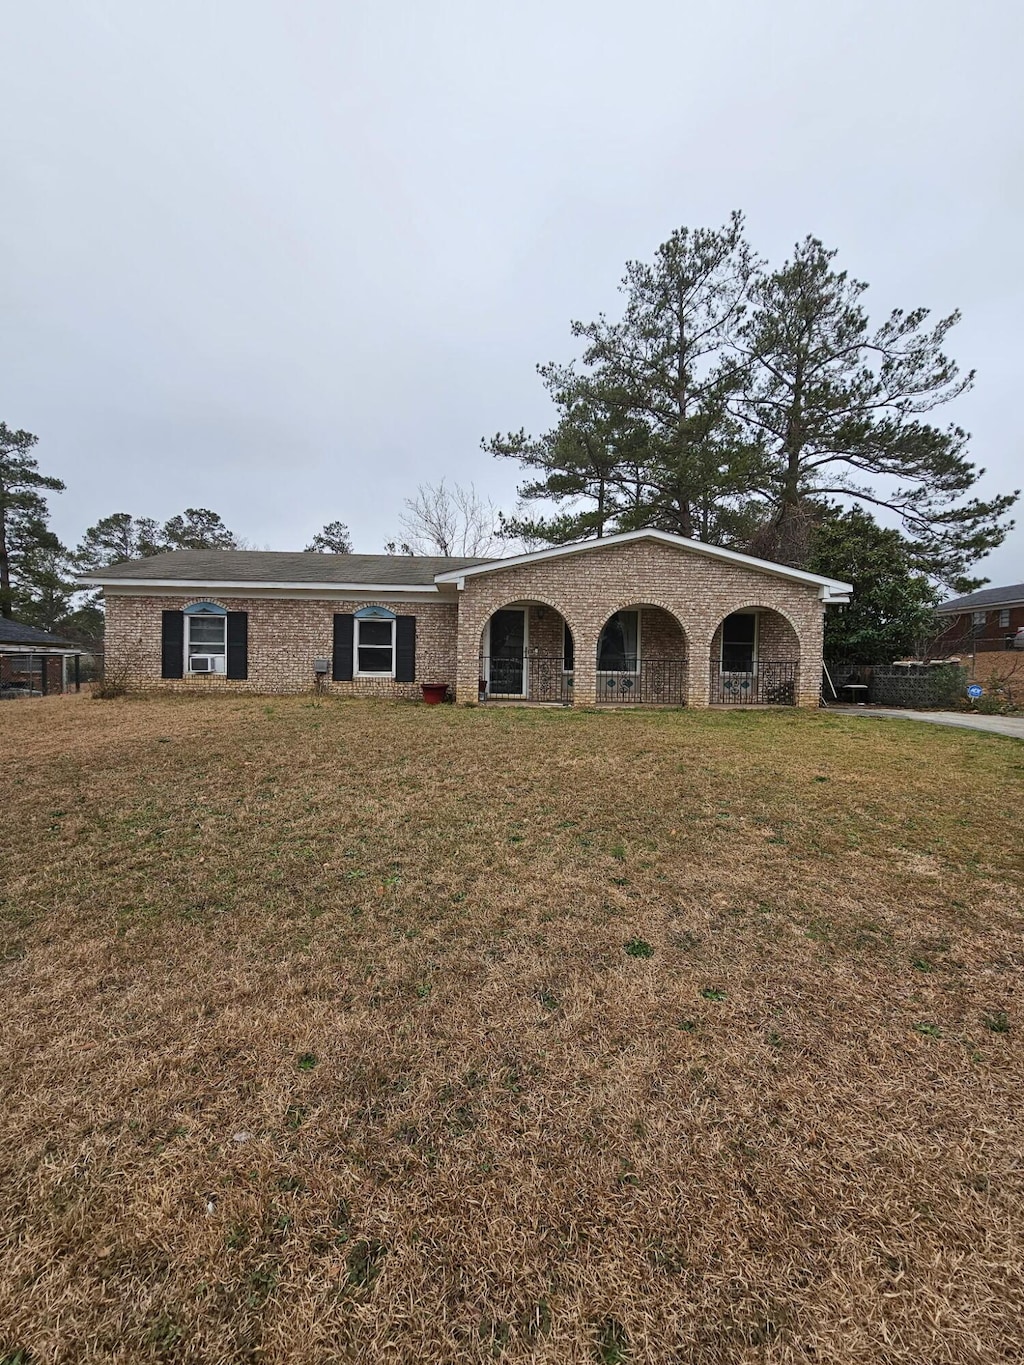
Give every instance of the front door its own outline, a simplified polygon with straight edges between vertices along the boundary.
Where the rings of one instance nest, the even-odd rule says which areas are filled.
[[[524,695],[524,659],[526,639],[526,614],[524,609],[506,609],[495,612],[490,621],[489,674],[489,695],[494,696],[513,696],[520,697]]]

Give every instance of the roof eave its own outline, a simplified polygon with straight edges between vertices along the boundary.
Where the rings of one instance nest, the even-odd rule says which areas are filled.
[[[92,652],[87,646],[76,646],[69,642],[59,645],[6,641],[0,644],[0,654],[19,654],[57,656],[81,654]]]
[[[1011,599],[998,600],[975,604],[964,604],[956,605],[952,603],[942,604],[935,608],[936,614],[951,615],[969,614],[975,611],[991,611],[1024,606],[1024,599],[1015,598]]]
[[[218,591],[230,591],[272,589],[278,590],[347,592],[379,595],[387,593],[438,593],[440,588],[434,583],[415,584],[369,584],[357,583],[268,581],[258,580],[164,579],[90,576],[78,577],[77,582],[88,587],[120,587]]]

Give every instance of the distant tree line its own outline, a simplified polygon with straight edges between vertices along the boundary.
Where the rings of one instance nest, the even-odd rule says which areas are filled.
[[[483,441],[484,450],[527,471],[515,515],[505,516],[471,486],[423,484],[406,500],[387,553],[487,557],[514,541],[528,549],[651,526],[853,582],[852,605],[827,615],[826,655],[871,662],[913,651],[934,634],[933,609],[944,589],[964,592],[985,582],[973,573],[975,562],[1006,539],[1017,491],[981,499],[973,490],[984,472],[968,460],[966,432],[954,424],[938,425],[932,416],[973,384],[944,350],[959,314],[931,322],[927,309],[897,310],[873,324],[864,305],[865,286],[837,268],[834,251],[808,236],[781,266],[771,269],[747,243],[740,213],[719,229],[677,229],[649,262],[629,262],[622,284],[622,317],[571,324],[582,353],[573,364],[540,364],[538,374],[554,405],[554,424],[538,437],[515,431]],[[246,547],[213,510],[192,507],[164,522],[117,511],[87,528],[76,547],[64,547],[49,526],[47,494],[63,492],[63,482],[38,470],[35,435],[0,424],[0,614],[86,639],[102,633],[102,605],[73,582],[74,576],[112,564],[175,550]],[[343,554],[353,551],[348,525],[335,519],[314,536],[306,551]]]
[[[228,528],[219,513],[206,508],[189,508],[161,523],[152,518],[123,512],[112,513],[86,529],[76,547],[65,546],[51,529],[47,494],[66,491],[63,481],[40,471],[36,455],[37,435],[0,423],[0,614],[87,643],[98,642],[104,633],[101,595],[82,588],[74,578],[119,563],[178,550],[245,548],[246,542]],[[306,550],[350,554],[352,547],[347,526],[338,520],[325,525]]]

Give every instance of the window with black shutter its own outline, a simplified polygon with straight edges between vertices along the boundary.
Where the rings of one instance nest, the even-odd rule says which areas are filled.
[[[246,680],[248,676],[248,648],[247,613],[243,611],[227,612],[227,637],[226,674],[229,679]]]
[[[161,677],[167,679],[179,679],[183,677],[184,665],[184,639],[185,617],[181,611],[162,611],[161,665]]]
[[[395,679],[400,682],[414,682],[416,675],[416,617],[411,615],[403,615],[396,618]]]
[[[337,681],[347,681],[352,679],[354,663],[353,654],[354,616],[350,613],[337,613],[333,619],[333,639],[332,680]]]

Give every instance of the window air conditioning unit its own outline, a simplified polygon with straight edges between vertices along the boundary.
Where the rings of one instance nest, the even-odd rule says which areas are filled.
[[[196,672],[211,673],[216,671],[216,665],[215,656],[193,655],[189,661],[189,672]]]

